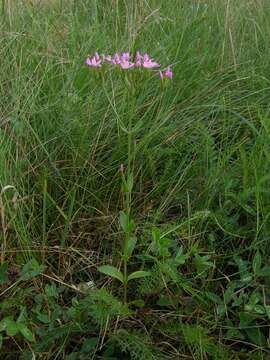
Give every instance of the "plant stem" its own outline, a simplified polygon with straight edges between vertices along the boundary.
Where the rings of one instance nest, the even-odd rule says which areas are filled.
[[[126,303],[127,303],[127,260],[125,256],[124,261],[124,293],[123,302]]]
[[[133,99],[128,94],[128,104],[130,104],[131,110],[129,117],[128,124],[128,155],[127,176],[127,180],[129,181],[132,171],[132,140],[133,142],[132,135],[132,115],[134,111],[135,106],[135,102],[133,102]],[[130,230],[128,229],[126,230],[123,246],[123,263],[124,285],[124,292],[123,299],[125,304],[127,301],[127,285],[128,281],[127,280],[128,276],[127,271],[128,258],[127,254],[128,244],[130,237]],[[131,190],[128,185],[127,188],[125,196],[125,210],[128,217],[128,222],[130,222],[131,206]],[[125,179],[122,180],[126,181]]]

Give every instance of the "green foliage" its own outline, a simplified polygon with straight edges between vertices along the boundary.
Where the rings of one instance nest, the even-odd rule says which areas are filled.
[[[160,360],[165,358],[161,353],[157,353],[151,343],[151,339],[145,334],[142,334],[138,332],[132,331],[128,331],[121,329],[123,330],[118,330],[116,334],[109,340],[116,344],[115,345],[119,346],[124,356],[128,356],[132,360],[146,359],[147,360]]]
[[[1,32],[0,107],[0,358],[7,359],[167,359],[269,359],[270,283],[269,216],[270,212],[269,141],[270,1],[170,0],[127,1],[67,0],[2,1],[0,28]],[[174,80],[161,89],[158,73],[140,79],[133,89],[130,78],[107,68],[101,77],[84,66],[85,57],[95,52],[108,53],[126,50],[147,52],[165,66],[173,64]]]
[[[32,259],[24,265],[21,271],[20,276],[18,280],[20,281],[24,281],[29,280],[39,275],[44,271],[46,267],[43,265],[39,265],[37,261],[34,259]]]
[[[26,310],[24,307],[21,311],[21,313],[16,321],[15,322],[12,316],[10,316],[4,317],[0,322],[0,332],[6,332],[7,337],[13,337],[17,335],[19,333],[27,340],[31,342],[35,340],[33,333],[31,331],[27,326]]]
[[[223,345],[217,344],[209,337],[208,332],[204,327],[198,326],[186,325],[182,327],[184,338],[188,346],[190,346],[193,350],[194,356],[198,357],[202,356],[206,357],[210,355],[214,359],[229,359],[230,357],[229,353]]]

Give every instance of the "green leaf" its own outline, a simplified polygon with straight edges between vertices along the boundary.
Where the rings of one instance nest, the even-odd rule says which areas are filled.
[[[39,275],[44,271],[46,267],[42,265],[39,265],[37,261],[35,259],[31,259],[30,261],[23,266],[19,279],[20,281],[24,281],[29,280]]]
[[[219,296],[214,293],[210,292],[205,292],[206,297],[213,302],[220,305],[223,305],[223,301],[222,300]]]
[[[16,335],[18,331],[18,326],[15,321],[10,318],[6,318],[2,320],[5,322],[5,329],[8,336],[12,336],[11,337]]]
[[[153,240],[150,247],[152,252],[160,257],[166,257],[170,256],[169,247],[170,247],[172,242],[171,239],[164,237],[162,237],[159,229],[157,228],[153,228],[152,231],[152,236]]]
[[[176,255],[175,259],[174,259],[177,266],[185,264],[186,260],[188,259],[188,255],[183,254],[183,249],[181,246],[180,248]]]
[[[245,331],[250,341],[255,344],[262,347],[266,345],[266,340],[264,335],[259,328],[253,327],[255,328],[245,329]]]
[[[209,255],[201,256],[199,254],[195,254],[195,264],[197,271],[197,272],[199,276],[206,272],[207,271],[211,268],[214,267],[214,263],[211,261],[211,257]]]
[[[226,306],[223,304],[219,304],[216,309],[217,313],[218,316],[222,316],[225,315],[226,311]]]
[[[0,350],[1,350],[3,343],[3,337],[1,333],[0,335]]]
[[[155,262],[156,259],[157,258],[151,255],[145,254],[139,254],[135,256],[137,259],[143,262],[145,261],[146,262]]]
[[[265,305],[265,311],[270,321],[270,305]]]
[[[123,211],[121,211],[120,214],[120,224],[124,232],[127,232],[129,228],[129,218],[128,214],[127,214]]]
[[[130,194],[133,188],[134,181],[133,180],[133,175],[134,174],[130,173],[127,178],[127,189]]]
[[[240,330],[241,328],[246,329],[244,328],[250,327],[254,319],[254,317],[250,314],[246,312],[240,312],[239,315],[240,322],[239,325]]]
[[[104,274],[109,275],[109,276],[117,279],[121,282],[124,283],[124,278],[122,272],[119,271],[116,267],[109,265],[103,265],[98,268],[98,271]]]
[[[159,246],[160,242],[161,236],[160,230],[158,228],[154,228],[152,229],[152,233],[153,243],[157,246]]]
[[[17,318],[16,323],[22,323],[26,321],[27,317],[27,312],[26,307],[22,306],[21,307],[21,311],[19,317]]]
[[[261,268],[262,262],[262,260],[261,255],[259,251],[257,251],[253,259],[253,270],[255,275],[258,275]]]
[[[242,275],[241,276],[241,281],[244,283],[250,283],[252,280],[252,275],[250,273],[246,273]]]
[[[132,273],[128,276],[128,281],[134,279],[143,278],[150,275],[150,272],[146,271],[136,271]]]
[[[5,262],[4,263],[0,265],[0,285],[1,285],[7,282],[8,280],[8,264],[9,263]]]
[[[48,284],[46,284],[45,289],[45,293],[48,298],[57,298],[58,296],[58,294],[57,289],[55,284],[54,283],[50,285]]]
[[[234,328],[231,328],[227,331],[226,336],[227,338],[232,339],[242,339],[246,338],[244,336],[238,329]]]
[[[264,315],[266,311],[265,312],[265,307],[262,305],[255,305],[254,307],[254,311],[258,314]]]
[[[257,276],[266,277],[270,277],[270,267],[268,266],[266,266],[264,267],[258,271],[257,275],[256,273]]]
[[[137,240],[136,237],[130,237],[128,240],[126,252],[126,254],[129,258],[131,256],[133,252],[136,245]]]
[[[0,331],[6,331],[7,335],[9,336],[13,336],[17,334],[17,330],[18,331],[16,322],[14,321],[12,317],[7,317],[3,319],[2,319],[0,323]]]
[[[97,346],[99,341],[99,338],[95,337],[91,338],[88,338],[84,340],[81,351],[89,354],[93,352]]]
[[[232,282],[228,284],[227,288],[224,294],[224,302],[225,304],[229,304],[234,298],[235,290],[237,287],[237,283],[233,281]]]
[[[34,336],[32,332],[30,330],[26,325],[22,323],[18,323],[17,326],[19,331],[28,341],[33,342],[35,341]]]
[[[45,324],[49,324],[51,320],[50,321],[50,317],[46,314],[42,313],[40,313],[37,315],[37,319],[43,323]]]
[[[169,307],[174,306],[176,305],[172,298],[169,296],[162,294],[161,294],[157,302],[157,306],[158,305],[162,307]]]

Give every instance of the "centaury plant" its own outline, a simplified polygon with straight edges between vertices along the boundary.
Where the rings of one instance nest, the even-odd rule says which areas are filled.
[[[103,69],[108,64],[122,70],[123,85],[128,93],[128,108],[132,110],[128,115],[128,121],[121,120],[121,131],[127,135],[127,167],[121,163],[120,170],[122,185],[122,189],[124,200],[124,208],[120,213],[119,223],[124,233],[124,237],[122,243],[121,256],[123,264],[123,271],[111,265],[103,265],[99,267],[99,271],[116,279],[123,284],[123,302],[127,303],[127,294],[128,282],[134,279],[143,278],[150,275],[149,271],[142,270],[138,270],[128,274],[128,263],[132,255],[136,245],[137,240],[135,235],[136,227],[132,217],[132,193],[134,182],[134,173],[133,173],[135,158],[135,152],[133,135],[135,130],[138,130],[138,122],[136,116],[137,112],[136,105],[136,98],[141,85],[139,81],[144,81],[144,76],[150,75],[146,73],[151,69],[155,69],[160,68],[160,64],[154,60],[146,53],[142,56],[138,50],[133,60],[128,52],[125,52],[120,55],[116,52],[113,56],[104,54],[101,58],[97,51],[94,56],[86,59],[85,64],[95,70],[102,77],[107,76]],[[162,83],[167,80],[172,80],[173,72],[169,66],[165,71],[160,70],[154,74],[159,75]]]
[[[34,0],[6,0],[1,2],[0,25],[0,277],[0,359],[84,360],[95,359],[159,360],[180,359],[268,360],[270,355],[269,321],[270,317],[270,276],[269,257],[270,209],[269,176],[270,108],[269,104],[270,64],[270,4],[269,0]]]

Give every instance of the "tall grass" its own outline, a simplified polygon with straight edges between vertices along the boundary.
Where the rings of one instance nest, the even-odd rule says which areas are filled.
[[[263,264],[269,262],[270,200],[269,189],[269,146],[270,134],[269,119],[270,27],[269,23],[270,1],[226,0],[146,0],[130,1],[126,0],[48,1],[41,2],[21,1],[3,1],[1,20],[0,59],[0,190],[11,184],[13,188],[1,193],[2,214],[5,218],[5,228],[0,236],[5,245],[2,249],[2,259],[21,265],[33,257],[48,267],[48,276],[64,284],[76,284],[96,277],[94,266],[104,262],[106,258],[117,259],[119,244],[118,214],[122,204],[119,164],[127,164],[127,141],[121,130],[121,120],[132,116],[120,80],[110,71],[102,83],[84,65],[85,56],[96,51],[112,53],[118,50],[146,51],[161,62],[173,65],[174,80],[164,93],[160,91],[159,79],[151,77],[145,81],[138,96],[136,117],[143,125],[135,132],[135,158],[134,162],[135,188],[132,202],[133,216],[136,220],[139,234],[148,234],[153,226],[171,234],[189,253],[199,249],[202,253],[213,254],[218,270],[208,278],[209,282],[224,276],[231,277],[230,259],[237,255],[250,262],[257,250],[261,251]],[[186,350],[178,350],[179,359],[186,352],[198,360],[206,357],[193,348],[192,340]],[[259,358],[263,358],[262,346],[257,343]],[[148,243],[148,235],[144,235],[141,247]]]

